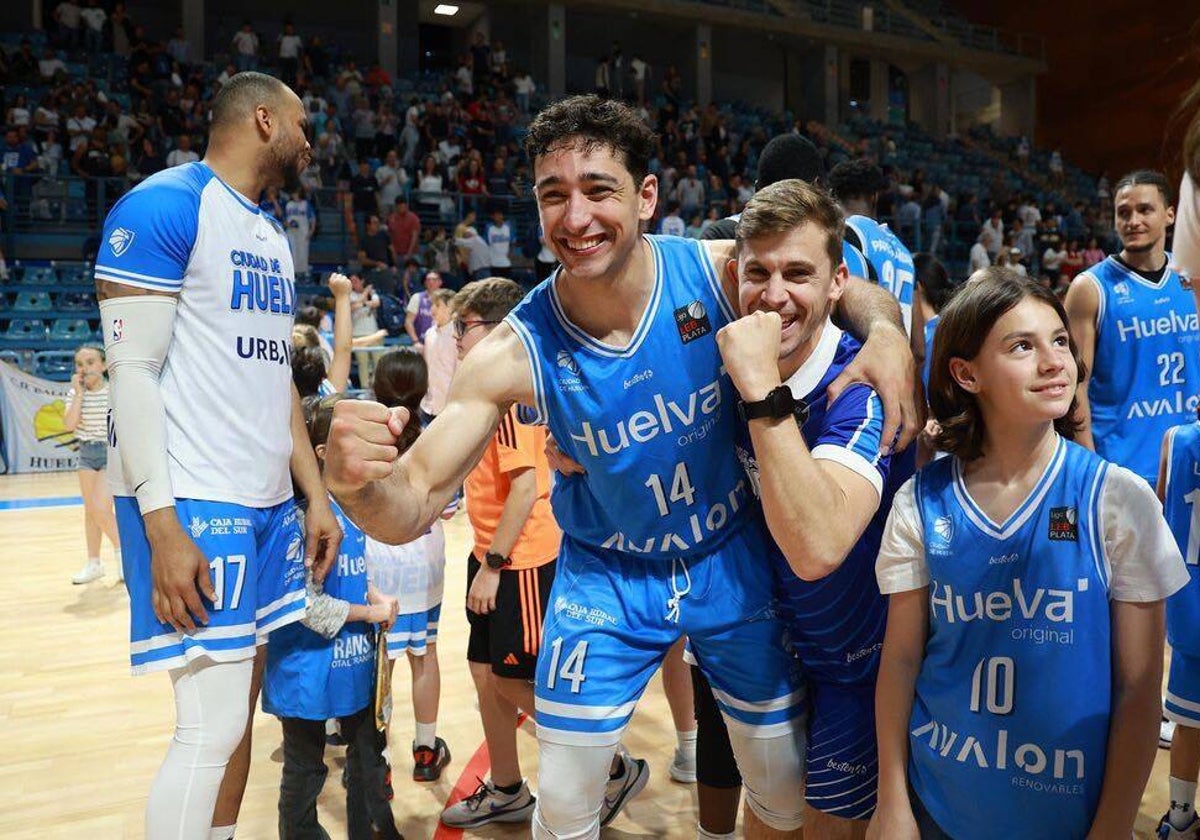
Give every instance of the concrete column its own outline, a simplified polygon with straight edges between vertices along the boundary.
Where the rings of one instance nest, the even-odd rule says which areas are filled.
[[[566,21],[565,7],[559,3],[552,3],[547,8],[548,46],[547,90],[551,99],[561,99],[566,93]]]
[[[42,0],[31,0],[31,26],[33,30],[38,31],[42,29],[43,17],[43,5]]]
[[[190,48],[190,57],[195,62],[201,62],[208,58],[205,40],[205,0],[181,0],[181,22],[184,32],[184,37]]]
[[[869,112],[871,119],[882,122],[887,122],[889,106],[889,63],[879,59],[871,59],[870,64]]]
[[[943,138],[953,131],[953,111],[951,91],[951,81],[952,75],[949,65],[944,62],[937,62],[934,67],[934,135],[939,138]]]
[[[413,74],[419,70],[420,64],[418,3],[400,1],[395,8],[395,26],[397,50],[396,71],[400,74]]]
[[[712,100],[712,33],[711,26],[707,24],[701,24],[696,26],[696,100],[699,107],[707,106]]]
[[[842,114],[848,112],[850,98],[850,82],[851,74],[850,70],[852,57],[849,53],[834,49],[836,71],[834,81],[834,94],[831,100],[827,105],[827,111],[831,110],[832,118],[827,120],[827,124],[831,127],[839,122]]]
[[[1036,113],[1036,90],[1034,78],[1032,76],[999,85],[1001,99],[1000,130],[1002,134],[1027,136],[1033,142]]]
[[[397,29],[398,19],[397,8],[394,0],[378,0],[377,6],[378,20],[378,60],[382,69],[394,78],[396,74],[398,65],[398,34]]]

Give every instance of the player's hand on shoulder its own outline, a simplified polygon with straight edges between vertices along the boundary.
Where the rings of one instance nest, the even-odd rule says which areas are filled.
[[[173,507],[154,511],[146,517],[147,532],[151,546],[152,607],[159,621],[169,624],[178,632],[195,632],[197,624],[207,625],[209,617],[200,595],[215,603],[216,595],[209,575],[209,560],[181,527]]]
[[[730,323],[717,332],[716,340],[726,369],[743,399],[749,401],[756,401],[762,399],[781,382],[778,367],[778,358],[781,344],[782,320],[778,312],[757,311]]]
[[[339,273],[333,273],[328,280],[328,286],[332,295],[336,299],[349,295],[352,289],[351,280],[346,275]]]
[[[406,408],[389,408],[379,403],[362,400],[343,400],[335,406],[325,453],[325,478],[328,489],[336,496],[356,492],[372,482],[388,478],[399,455],[396,441],[406,425],[413,420]]]

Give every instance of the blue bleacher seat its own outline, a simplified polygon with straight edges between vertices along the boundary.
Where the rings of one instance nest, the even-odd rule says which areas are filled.
[[[52,299],[48,292],[37,292],[25,291],[17,294],[12,307],[15,312],[46,312],[53,309]]]
[[[74,312],[92,312],[96,310],[97,303],[93,294],[85,292],[63,292],[56,295],[55,308],[63,311]]]
[[[35,285],[53,285],[57,283],[57,273],[55,269],[51,267],[26,267],[21,280],[22,284]]]
[[[17,318],[10,321],[7,329],[4,334],[5,340],[10,342],[29,343],[40,343],[46,341],[48,330],[46,322],[40,319]]]
[[[49,333],[49,339],[55,341],[74,341],[83,342],[91,340],[94,336],[88,321],[84,319],[58,318],[52,322]]]
[[[9,350],[0,350],[0,362],[5,362],[19,368],[24,369],[25,361],[24,354],[17,351]]]
[[[74,372],[74,351],[68,350],[56,350],[52,351],[41,351],[34,353],[31,367],[34,375],[57,381],[68,381]]]
[[[59,268],[59,276],[60,282],[64,285],[90,285],[92,282],[92,267],[88,264],[72,264],[74,265],[64,266]]]

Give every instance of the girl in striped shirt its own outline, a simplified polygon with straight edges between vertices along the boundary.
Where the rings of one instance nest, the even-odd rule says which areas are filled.
[[[105,472],[107,464],[107,420],[109,408],[109,393],[104,350],[97,345],[83,345],[75,353],[75,369],[68,397],[69,404],[64,417],[65,428],[75,433],[79,446],[80,461],[78,473],[85,512],[85,531],[88,556],[86,564],[72,579],[73,584],[86,584],[106,574],[100,556],[102,533],[112,543],[116,557],[118,580],[122,580],[121,556],[111,494],[108,488]]]

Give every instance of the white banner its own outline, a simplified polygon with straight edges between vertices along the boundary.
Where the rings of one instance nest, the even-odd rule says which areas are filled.
[[[74,470],[78,465],[78,443],[73,432],[66,430],[64,420],[70,383],[46,380],[31,376],[11,364],[0,362],[0,415],[3,419],[4,455],[10,473]]]

